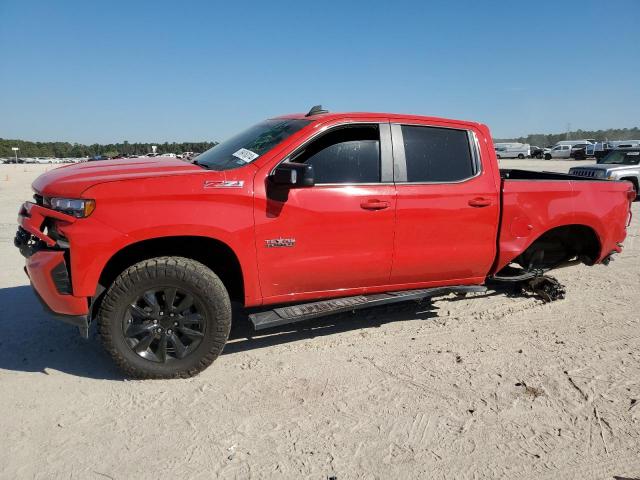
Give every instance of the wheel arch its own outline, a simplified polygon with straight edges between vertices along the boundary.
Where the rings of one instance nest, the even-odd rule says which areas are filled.
[[[175,256],[188,258],[203,263],[218,275],[227,289],[231,298],[244,303],[245,281],[244,273],[239,258],[233,249],[225,243],[215,238],[202,236],[166,236],[145,239],[126,245],[111,256],[104,266],[100,274],[99,281],[100,290],[106,290],[119,274],[133,264],[152,258],[162,256]],[[99,291],[96,296],[100,297]]]
[[[586,265],[594,265],[600,257],[602,247],[602,243],[595,229],[591,226],[583,224],[566,224],[551,228],[538,236],[519,254],[510,262],[515,262],[526,268],[532,262],[540,264],[535,267],[552,266],[575,257],[579,258]],[[541,250],[545,256],[540,260],[535,257]]]
[[[636,176],[625,176],[627,177],[622,177],[621,176],[620,181],[628,181],[632,183],[634,186],[637,193],[638,191],[640,186],[638,177]]]

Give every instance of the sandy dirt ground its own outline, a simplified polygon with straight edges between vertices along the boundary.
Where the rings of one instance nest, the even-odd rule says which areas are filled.
[[[547,304],[533,298],[478,294],[471,298],[446,297],[420,308],[416,304],[343,315],[253,336],[239,316],[223,355],[197,378],[169,381],[128,381],[113,367],[95,335],[83,341],[74,328],[49,319],[36,300],[22,270],[23,260],[12,244],[19,204],[31,196],[30,183],[46,166],[0,165],[0,436],[0,477],[4,479],[261,478],[456,478],[612,479],[640,477],[640,244],[638,240],[640,202],[634,205],[635,218],[623,254],[609,266],[565,268],[556,275],[567,287],[567,299]],[[580,162],[503,161],[502,166],[563,171]]]

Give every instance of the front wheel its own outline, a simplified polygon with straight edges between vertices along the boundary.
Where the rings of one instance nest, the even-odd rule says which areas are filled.
[[[190,259],[179,257],[159,257],[140,262],[130,267],[120,274],[107,291],[98,313],[98,325],[104,346],[121,369],[128,375],[135,378],[184,378],[196,375],[210,365],[221,353],[228,338],[231,322],[231,308],[228,294],[219,277],[203,264]]]
[[[544,156],[545,160],[551,160],[552,156],[549,154],[545,154]]]

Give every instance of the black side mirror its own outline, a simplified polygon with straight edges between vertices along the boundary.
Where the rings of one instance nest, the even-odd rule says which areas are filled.
[[[272,182],[278,185],[288,186],[292,188],[305,187],[314,186],[314,173],[312,165],[297,163],[291,163],[285,161],[277,166],[270,176]]]

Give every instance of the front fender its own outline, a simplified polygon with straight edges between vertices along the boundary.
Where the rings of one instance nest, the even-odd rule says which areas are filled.
[[[181,177],[179,181],[171,177],[107,183],[94,186],[85,192],[83,196],[96,199],[96,209],[90,217],[66,227],[63,233],[69,239],[74,295],[94,296],[100,276],[107,262],[123,248],[142,241],[165,237],[192,236],[211,238],[225,244],[236,254],[242,269],[246,295],[252,298],[260,298],[257,271],[254,232],[253,199],[252,182],[244,181],[242,188],[211,189],[203,188],[203,175]]]

